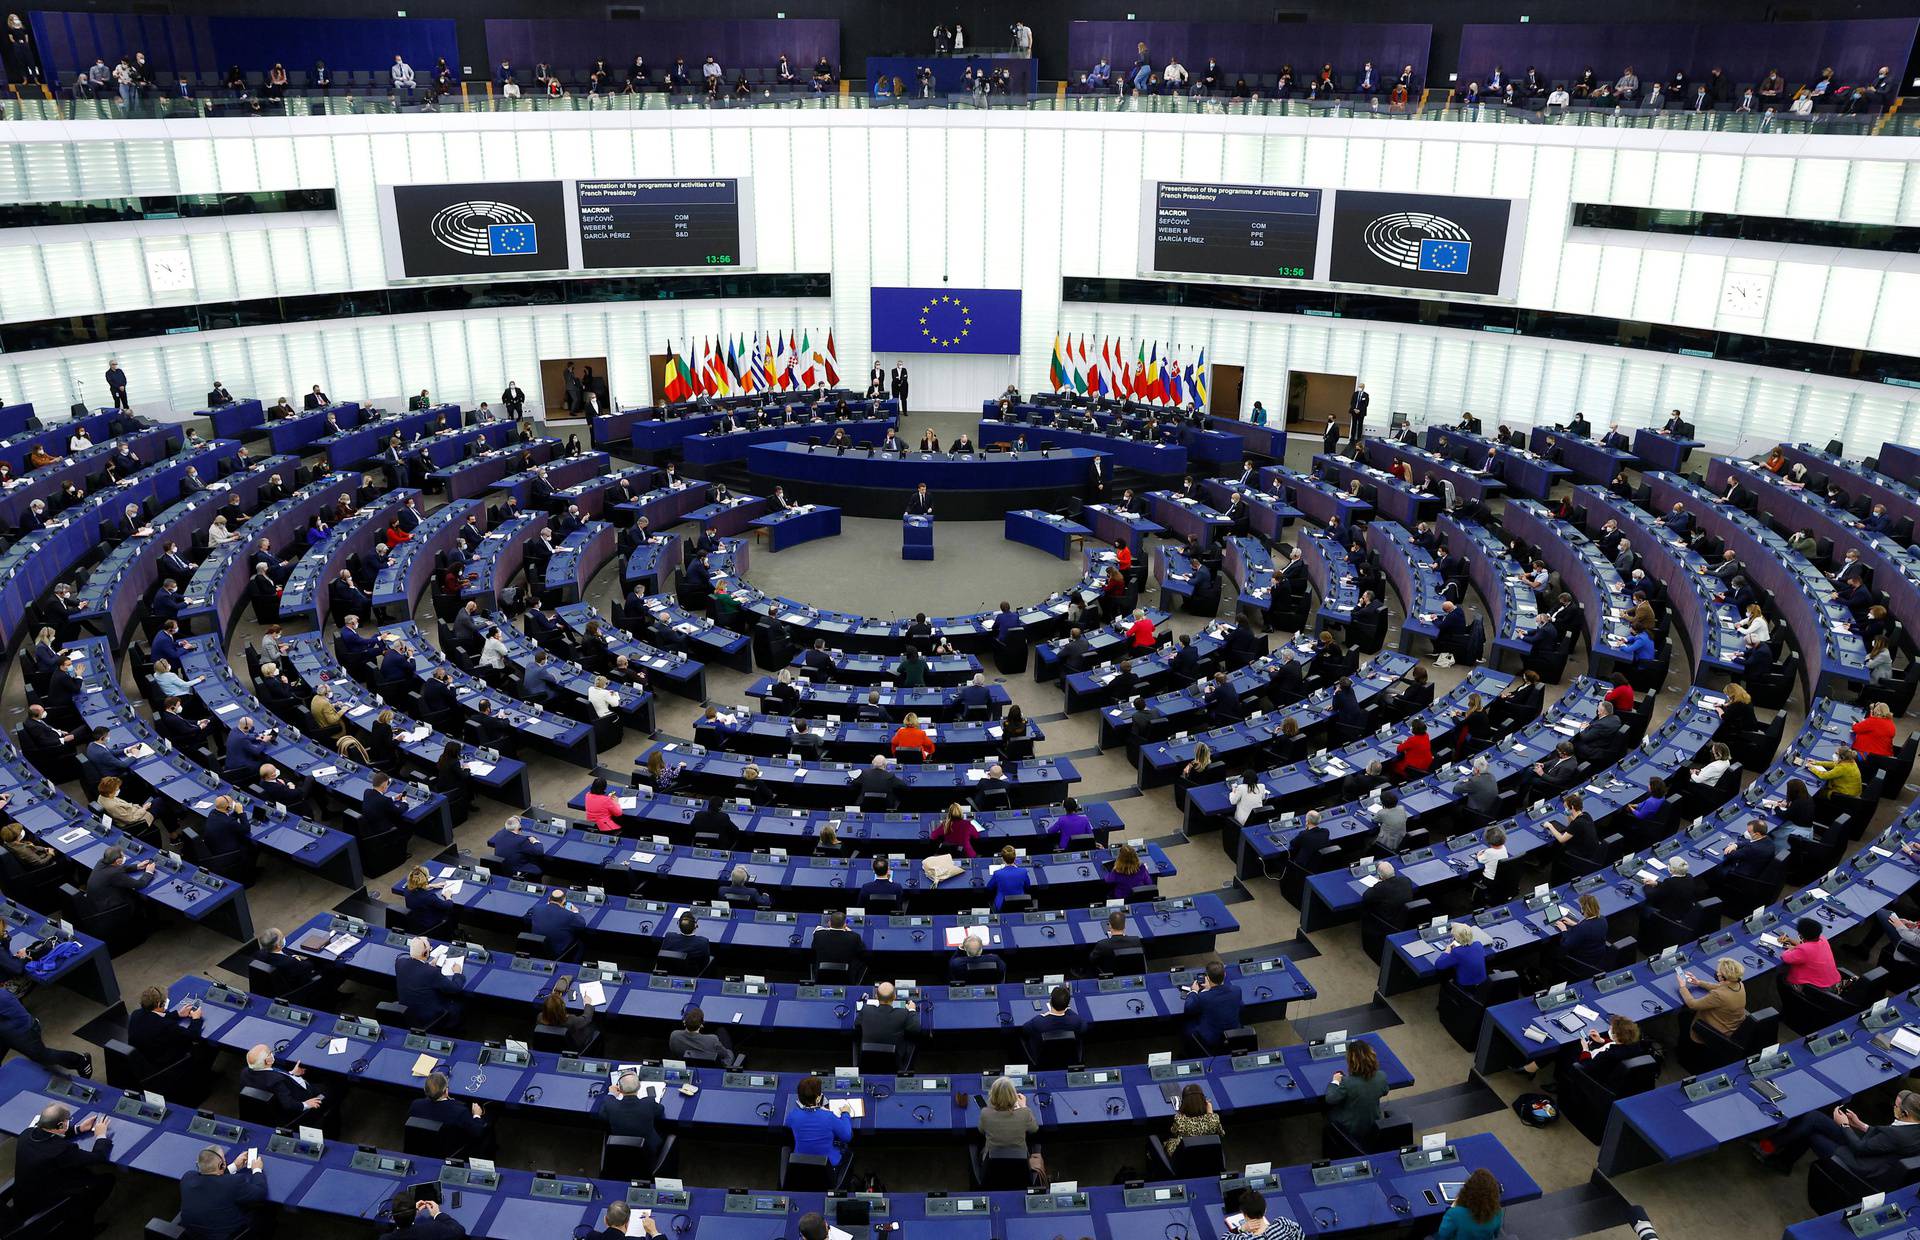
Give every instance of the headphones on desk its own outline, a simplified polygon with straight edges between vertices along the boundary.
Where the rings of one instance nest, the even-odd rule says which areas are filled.
[[[1278,1072],[1273,1078],[1275,1085],[1284,1090],[1292,1091],[1298,1088],[1297,1083],[1292,1075],[1287,1072]]]
[[[773,1104],[764,1102],[756,1105],[755,1112],[758,1117],[764,1120],[771,1120],[774,1113]]]
[[[1202,915],[1201,922],[1204,928],[1211,929],[1216,928],[1217,924],[1217,919],[1210,915]],[[1162,920],[1171,920],[1171,915],[1165,915]]]
[[[1166,1224],[1164,1231],[1165,1240],[1190,1240],[1190,1230],[1187,1224],[1176,1221]]]
[[[1649,999],[1643,999],[1641,1003],[1643,1010],[1651,1014],[1658,1014],[1662,1009],[1661,1005],[1655,1000]]]
[[[1311,1217],[1317,1231],[1330,1231],[1337,1227],[1339,1219],[1337,1211],[1332,1206],[1321,1206],[1314,1208],[1311,1212]]]
[[[930,1106],[918,1105],[913,1108],[912,1115],[916,1122],[922,1124],[931,1124],[934,1118],[934,1111]]]
[[[1082,865],[1078,867],[1078,875],[1083,878],[1090,877],[1092,872],[1091,867],[1087,865]]]
[[[273,1050],[276,1057],[282,1055],[288,1050],[291,1045],[291,1039],[280,1039],[273,1044]]]
[[[1146,1008],[1144,1000],[1136,997],[1127,1000],[1127,1007],[1130,1012],[1137,1015],[1143,1013]]]
[[[868,1084],[863,1087],[863,1092],[877,1101],[882,1101],[892,1096],[893,1089],[883,1084]]]
[[[1014,1015],[1009,1011],[1002,1009],[997,1014],[996,1018],[999,1025],[1003,1027],[1011,1027],[1014,1023]]]
[[[608,1085],[604,1082],[595,1082],[588,1087],[587,1096],[591,1099],[597,1099],[606,1093]]]
[[[834,1006],[833,1011],[836,1018],[844,1020],[850,1014],[851,1010],[847,1004],[843,1003],[839,1003]]]
[[[349,1067],[349,1075],[357,1077],[365,1073],[370,1065],[370,1058],[362,1057],[354,1061]]]
[[[1267,986],[1263,985],[1255,988],[1255,995],[1257,999],[1263,1001],[1271,999],[1273,994],[1272,989]]]
[[[911,931],[910,937],[912,941],[917,942],[924,941],[927,932],[923,929],[917,928]]]
[[[830,879],[829,887],[836,888],[841,888],[845,886],[845,879],[837,876]]]
[[[689,1215],[682,1213],[674,1215],[669,1229],[676,1235],[684,1235],[692,1229],[692,1220]]]
[[[522,1104],[535,1105],[540,1101],[544,1094],[544,1087],[537,1085],[526,1087],[521,1097]]]
[[[1043,938],[1052,939],[1057,937],[1057,930],[1051,925],[1043,925],[1042,930]]]
[[[1409,1215],[1411,1211],[1411,1204],[1406,1197],[1398,1194],[1390,1194],[1387,1198],[1387,1204],[1390,1210],[1399,1215]]]
[[[1126,1108],[1123,1099],[1116,1097],[1109,1097],[1105,1103],[1105,1114],[1111,1117],[1118,1116],[1124,1113]]]
[[[802,935],[796,931],[789,934],[788,940],[789,946],[798,946],[802,940]]]

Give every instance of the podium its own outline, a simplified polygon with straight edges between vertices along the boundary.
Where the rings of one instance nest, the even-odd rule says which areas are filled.
[[[902,555],[903,560],[933,561],[934,557],[933,518],[928,516],[904,515],[902,529],[903,540]]]

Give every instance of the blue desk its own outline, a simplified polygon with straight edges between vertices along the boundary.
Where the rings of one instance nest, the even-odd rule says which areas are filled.
[[[799,505],[783,511],[771,512],[752,521],[749,527],[766,531],[769,551],[776,553],[802,543],[828,537],[837,537],[841,531],[841,513],[838,508],[814,505]]]
[[[192,416],[209,418],[213,436],[225,438],[256,438],[260,436],[247,433],[261,430],[265,423],[265,407],[259,398],[243,398],[216,408],[196,411]]]
[[[68,455],[70,439],[77,429],[84,429],[88,438],[96,447],[110,439],[114,413],[109,411],[89,414],[79,418],[63,420],[52,425],[11,435],[0,441],[0,459],[9,464],[16,475],[27,474],[26,459],[37,448],[42,448],[52,457],[63,458]]]
[[[1115,659],[1130,658],[1136,682],[1134,696],[1147,696],[1149,708],[1169,724],[1179,712],[1168,689],[1186,686],[1184,678],[1173,674],[1174,650],[1164,646],[1150,653],[1130,650],[1121,639],[1103,645],[1089,655],[1089,666],[1082,670],[1068,671],[1059,678],[1065,693],[1065,707],[1068,713],[1113,701],[1108,687],[1116,672]],[[1210,672],[1218,666],[1229,626],[1217,621],[1193,635],[1192,645],[1201,670]],[[1102,746],[1129,743],[1131,702],[1115,702],[1102,712]],[[1235,669],[1231,677],[1244,693],[1263,692],[1267,683],[1256,660],[1246,668]],[[1101,630],[1103,635],[1120,635],[1120,625]]]
[[[1859,686],[1871,680],[1865,664],[1866,645],[1853,627],[1851,613],[1840,602],[1832,582],[1770,528],[1732,507],[1718,503],[1702,488],[1674,474],[1654,473],[1644,476],[1652,491],[1654,511],[1666,512],[1677,502],[1685,505],[1699,527],[1717,535],[1729,547],[1737,551],[1755,588],[1770,593],[1792,632],[1803,659],[1803,686],[1810,695],[1830,692],[1836,680]]]
[[[723,795],[738,795],[748,765],[756,767],[768,801],[784,806],[832,807],[853,805],[861,800],[853,784],[866,765],[769,758],[756,760],[738,755],[683,749],[677,742],[665,741],[650,746],[636,758],[636,768],[657,748],[668,763],[683,764],[678,787]],[[902,784],[897,801],[905,807],[919,809],[977,800],[979,784],[988,777],[985,765],[934,763],[916,766],[900,765],[895,771]],[[1007,793],[1015,806],[1058,803],[1082,778],[1068,757],[1050,756],[1003,763]]]
[[[470,457],[507,447],[514,432],[514,425],[506,422],[475,423],[461,429],[444,431],[415,441],[404,449],[403,455],[406,459],[431,469],[450,466]]]
[[[773,443],[806,444],[810,441],[820,442],[828,424],[805,421],[777,426],[755,426],[747,423],[730,432],[712,431],[688,436],[681,441],[683,458],[687,465],[701,467],[705,473],[711,466],[745,459],[750,446]],[[896,425],[896,419],[890,416],[883,419],[866,419],[830,423],[835,430],[844,430],[850,440],[880,443]]]
[[[0,405],[0,437],[16,435],[30,429],[30,423],[36,418],[34,405],[30,402],[7,405]]]
[[[463,767],[473,787],[517,810],[530,804],[526,764],[516,759],[485,754],[397,711],[392,725],[398,747],[416,769],[431,770],[450,743],[461,751]],[[326,648],[322,635],[312,632],[287,639],[291,672],[309,688],[326,678],[350,730],[365,741],[379,713],[386,707],[372,691],[354,679]]]
[[[549,515],[542,512],[527,512],[487,531],[479,547],[468,556],[468,571],[474,575],[474,580],[462,589],[462,600],[477,599],[488,610],[498,607],[500,591],[508,587],[524,567],[526,544],[537,539],[541,530],[548,527]]]
[[[361,416],[361,406],[356,402],[342,402],[268,423],[268,440],[274,453],[300,453],[323,437],[354,428],[366,420]]]
[[[726,752],[782,756],[792,755],[792,716],[754,713],[744,707],[725,706],[716,724],[699,718],[694,725],[694,741]],[[877,721],[826,722],[811,731],[821,746],[821,756],[829,760],[859,763],[887,751],[898,726],[889,710],[889,718]],[[1001,754],[1006,746],[1003,725],[996,721],[921,724],[945,760],[977,760]],[[1045,740],[1041,727],[1030,724],[1025,737],[1034,744]]]
[[[473,530],[484,533],[488,517],[487,506],[478,499],[456,499],[433,511],[417,525],[411,538],[392,549],[387,563],[378,571],[371,596],[377,613],[391,612],[410,615],[434,576],[436,559],[459,542],[460,531],[471,518]]]
[[[29,1061],[15,1060],[0,1068],[0,1130],[17,1135],[50,1103],[115,1117],[111,1163],[174,1184],[191,1170],[199,1151],[210,1145],[261,1150],[270,1201],[359,1225],[408,1184],[435,1183],[467,1235],[488,1240],[570,1235],[576,1227],[597,1227],[609,1199],[652,1212],[663,1233],[779,1240],[809,1211],[838,1218],[839,1201],[822,1195],[657,1187],[502,1168],[493,1171],[339,1141],[309,1147],[295,1137],[178,1105],[149,1107],[109,1085],[53,1075]],[[1507,1204],[1539,1198],[1540,1188],[1492,1135],[1474,1135],[1430,1153],[1412,1150],[1246,1175],[1056,1192],[898,1194],[860,1198],[876,1219],[899,1222],[905,1234],[956,1240],[1043,1240],[1058,1233],[1123,1238],[1159,1234],[1175,1224],[1196,1238],[1224,1235],[1223,1204],[1251,1186],[1268,1198],[1270,1217],[1312,1218],[1315,1208],[1341,1221],[1329,1234],[1364,1236],[1387,1224],[1432,1226],[1441,1215],[1437,1185],[1460,1182],[1481,1167],[1498,1177]],[[693,1100],[670,1088],[664,1095],[670,1124],[733,1120],[736,1105],[701,1106],[703,1099],[747,1092],[744,1108],[769,1139],[779,1133],[780,1081],[727,1083],[719,1070],[692,1069],[686,1075],[701,1087]],[[861,1125],[886,1124],[880,1116],[949,1111],[948,1131],[962,1128],[969,1112],[950,1106],[953,1089],[991,1081],[970,1076],[900,1078]],[[491,1097],[496,1074],[519,1091],[535,1080],[546,1094],[573,1096],[584,1111],[600,1070],[537,1074],[531,1057],[520,1065],[493,1058],[478,1096]],[[1116,1068],[1046,1090],[1050,1097],[1081,1097],[1104,1120],[1103,1098],[1116,1094],[1124,1106],[1166,1108],[1157,1087],[1138,1088]],[[1250,1089],[1288,1063],[1278,1051],[1218,1066],[1222,1088],[1242,1079]],[[244,992],[210,991],[204,1009],[230,1008],[234,1024],[257,1019]],[[834,1077],[828,1081],[831,1096],[846,1096],[864,1082]],[[393,1046],[372,1058],[419,1057],[395,1034]],[[1063,1073],[1027,1077],[1023,1089],[1050,1083]],[[1043,1127],[1082,1122],[1048,1114]],[[1389,1209],[1389,1198],[1407,1202],[1407,1216]],[[643,1068],[643,1074],[665,1081],[667,1069]],[[1188,1073],[1176,1068],[1167,1082],[1177,1086]],[[457,1083],[474,1074],[456,1069]]]
[[[1303,526],[1299,532],[1298,543],[1311,585],[1321,598],[1321,605],[1316,614],[1321,619],[1344,625],[1351,622],[1353,609],[1360,603],[1356,571],[1346,547],[1340,540],[1316,527]]]
[[[1818,538],[1832,541],[1834,562],[1843,561],[1847,550],[1856,550],[1872,574],[1873,593],[1886,596],[1889,611],[1911,632],[1920,624],[1920,558],[1889,534],[1869,531],[1859,517],[1806,489],[1791,484],[1762,467],[1715,455],[1708,463],[1708,486],[1723,494],[1732,478],[1739,478],[1742,491],[1754,495],[1757,510],[1784,528],[1809,530]]]
[[[1353,523],[1371,519],[1374,506],[1363,499],[1347,494],[1317,477],[1300,474],[1282,465],[1264,467],[1258,472],[1262,490],[1285,495],[1290,505],[1315,524],[1344,536]]]
[[[849,428],[861,421],[887,421],[898,416],[897,401],[871,401],[853,398],[853,394],[836,389],[825,401],[813,403],[813,393],[797,394],[790,400],[757,397],[722,398],[709,402],[716,411],[702,412],[690,403],[668,407],[669,417],[662,419],[658,408],[627,411],[594,419],[593,444],[610,450],[624,447],[647,458],[679,451],[688,439],[714,431],[721,419],[720,409],[733,409],[737,420],[758,422],[763,408],[770,420],[817,427],[823,438],[831,438],[835,427]]]
[[[449,404],[401,414],[394,414],[313,440],[313,447],[325,451],[330,469],[356,468],[377,456],[389,439],[397,437],[404,444],[444,429],[458,428],[462,423],[461,406]]]
[[[56,983],[69,987],[83,996],[102,1004],[119,1003],[120,993],[110,954],[102,941],[73,931],[57,918],[51,918],[0,895],[0,921],[4,924],[12,946],[17,950],[45,939],[74,942],[81,950],[40,980],[41,984]]]
[[[643,584],[649,593],[656,593],[672,587],[675,575],[683,567],[685,551],[683,540],[677,533],[652,535],[634,549],[620,567],[622,588],[630,588],[636,584]]]
[[[1733,626],[1741,618],[1731,605],[1719,599],[1725,587],[1711,573],[1701,557],[1648,512],[1595,486],[1578,486],[1568,497],[1573,509],[1597,539],[1608,521],[1614,522],[1648,575],[1664,585],[1692,654],[1696,679],[1704,678],[1709,671],[1738,675],[1744,658],[1744,642]],[[1629,630],[1617,612],[1626,606],[1625,582],[1616,588],[1601,575],[1582,588],[1580,578],[1569,579],[1569,590],[1580,597],[1584,588],[1609,601],[1605,612],[1615,629],[1602,634],[1602,644],[1626,640]],[[1582,597],[1590,622],[1599,611],[1594,602]]]
[[[668,593],[647,596],[645,621],[640,634],[659,646],[679,652],[683,656],[696,656],[706,663],[718,662],[745,673],[752,671],[753,659],[750,636],[722,627],[679,606]]]
[[[1249,528],[1270,542],[1281,542],[1287,537],[1284,531],[1289,524],[1300,519],[1302,514],[1278,496],[1261,491],[1257,485],[1245,485],[1234,479],[1205,479],[1200,482],[1201,494],[1211,506],[1222,511],[1230,505],[1232,496],[1239,495],[1248,506]]]
[[[558,491],[592,479],[607,476],[611,467],[611,458],[606,452],[591,452],[555,460],[561,445],[558,439],[534,440],[534,443],[553,443],[552,452],[536,453],[536,458],[543,462],[547,483]],[[522,465],[492,480],[487,489],[500,495],[510,495],[522,506],[532,506],[536,471]],[[509,448],[527,449],[533,445],[513,443]]]
[[[1312,459],[1313,468],[1321,477],[1336,485],[1353,498],[1352,484],[1359,483],[1359,497],[1378,511],[1380,515],[1411,529],[1429,518],[1442,507],[1442,496],[1426,494],[1392,475],[1345,457],[1316,454]]]
[[[0,524],[18,528],[34,499],[46,500],[50,509],[64,485],[70,481],[85,488],[87,478],[102,470],[118,446],[125,445],[145,467],[155,465],[180,449],[183,437],[177,424],[150,428],[110,440],[82,453],[66,455],[54,463],[29,472],[0,491]]]
[[[609,472],[604,468],[588,478],[557,490],[556,499],[578,507],[585,517],[614,520],[619,527],[630,524],[633,518],[632,510],[644,500],[645,493],[654,487],[661,476],[661,471],[651,466],[636,465]],[[613,488],[624,480],[639,494],[635,500],[624,504],[608,504]]]
[[[725,539],[742,535],[755,520],[771,511],[772,503],[770,498],[734,493],[726,500],[713,502],[686,512],[684,520],[693,524],[701,531],[712,530]]]
[[[1085,526],[1042,510],[1024,509],[1008,512],[1005,518],[1004,536],[1006,540],[1028,545],[1062,560],[1069,559],[1074,538],[1087,539],[1094,532]]]
[[[1082,519],[1088,523],[1092,536],[1117,547],[1124,543],[1136,559],[1140,556],[1146,537],[1166,532],[1157,523],[1135,513],[1129,512],[1114,504],[1090,504],[1083,510]]]
[[[810,673],[828,683],[871,686],[898,681],[903,657],[841,652],[830,646],[826,652],[830,665],[827,670],[815,670],[809,662],[811,651],[796,653],[790,664],[796,675]],[[984,668],[978,657],[968,654],[923,656],[926,682],[929,686],[957,686],[965,683]]]
[[[1800,732],[1773,765],[1736,798],[1688,829],[1655,846],[1651,856],[1659,862],[1684,851],[1696,878],[1717,866],[1728,846],[1743,838],[1748,820],[1760,814],[1771,828],[1775,802],[1783,804],[1786,780],[1805,777],[1800,761],[1811,754],[1824,758],[1849,740],[1851,723],[1862,716],[1859,710],[1822,698]],[[1635,880],[1651,863],[1630,854],[1621,861],[1551,890],[1546,897],[1531,897],[1480,910],[1471,920],[1495,942],[1489,953],[1490,967],[1502,967],[1518,953],[1537,955],[1551,948],[1558,938],[1556,908],[1576,906],[1581,895],[1594,894],[1608,918],[1640,907],[1647,888]],[[1446,931],[1424,928],[1390,934],[1381,972],[1381,993],[1390,994],[1438,980],[1432,939]],[[1555,1033],[1542,1045],[1524,1037],[1521,1028],[1493,1020],[1482,1028],[1480,1060],[1483,1066],[1521,1062],[1504,1058],[1514,1053],[1528,1059],[1553,1052]],[[1642,998],[1656,1003],[1636,1014],[1643,1021],[1665,1009],[1656,993],[1629,997],[1638,1005]],[[1789,917],[1814,903],[1802,894],[1788,897]],[[1477,842],[1469,838],[1451,851],[1469,856],[1477,849]],[[1827,932],[1838,935],[1850,923],[1831,925]],[[1750,978],[1766,966],[1748,963]],[[1613,792],[1605,786],[1595,796],[1609,799]],[[1671,985],[1671,967],[1664,970]]]
[[[982,448],[1001,447],[1012,448],[1024,456],[1039,452],[1047,444],[1054,450],[1078,449],[1107,454],[1114,466],[1160,477],[1179,477],[1189,470],[1189,452],[1179,444],[1039,423],[1009,422],[983,418],[976,428],[975,442]]]
[[[1640,464],[1631,453],[1606,447],[1592,440],[1546,426],[1534,426],[1531,431],[1529,445],[1535,454],[1565,465],[1578,481],[1604,486],[1623,470],[1634,469]]]
[[[601,620],[601,635],[607,638],[607,652],[615,658],[624,655],[629,663],[646,673],[648,682],[698,702],[707,701],[707,667],[677,651],[663,651],[635,639],[625,630],[607,623],[601,614],[584,603],[569,603],[553,612],[576,637],[586,630],[589,620]]]
[[[1042,440],[1057,430],[1074,431],[1112,442],[1116,446],[1105,450],[1125,452],[1128,444],[1154,444],[1183,447],[1191,460],[1226,467],[1243,460],[1247,448],[1241,437],[1218,430],[1201,428],[1188,420],[1186,412],[1174,409],[1140,410],[1123,405],[1118,408],[1091,408],[1084,402],[1063,406],[1047,402],[1044,397],[1015,406],[1003,424],[1017,428],[1022,422],[1042,428]],[[983,401],[983,417],[990,422],[999,410],[998,402]],[[1150,431],[1149,418],[1157,415],[1158,420]],[[1100,448],[1099,442],[1089,442],[1086,446]],[[1175,473],[1187,472],[1184,464]]]
[[[902,559],[912,561],[930,561],[935,558],[934,545],[934,522],[932,516],[921,516],[907,515],[902,517]]]
[[[959,687],[947,686],[869,688],[861,685],[816,684],[804,675],[794,682],[799,686],[799,698],[791,707],[791,713],[808,717],[851,716],[876,692],[878,705],[895,720],[909,712],[918,713],[923,719],[937,722],[958,720],[966,709],[961,703]],[[988,684],[991,711],[996,718],[1011,702],[1005,684]],[[744,692],[747,697],[761,699],[767,697],[774,682],[772,677],[761,676],[748,685]]]
[[[1510,536],[1524,541],[1561,579],[1565,589],[1583,609],[1589,650],[1624,645],[1632,633],[1625,616],[1631,612],[1631,596],[1618,570],[1589,537],[1536,502],[1516,499],[1508,501],[1502,510],[1501,527]]]
[[[1445,546],[1466,558],[1469,579],[1488,607],[1489,663],[1500,667],[1502,653],[1523,657],[1532,650],[1527,635],[1541,624],[1536,591],[1522,579],[1523,567],[1508,555],[1505,544],[1481,525],[1444,512],[1436,518],[1435,525]],[[1521,505],[1531,501],[1513,501]]]
[[[1496,440],[1455,428],[1428,426],[1425,446],[1433,452],[1441,452],[1471,468],[1485,470],[1502,481],[1515,494],[1544,501],[1558,482],[1572,473],[1567,468],[1537,455],[1525,448],[1501,445]]]
[[[1402,525],[1385,521],[1374,521],[1367,525],[1364,545],[1378,557],[1383,574],[1401,601],[1403,616],[1397,646],[1402,651],[1412,650],[1414,637],[1422,637],[1431,642],[1438,634],[1436,618],[1441,610],[1443,581],[1432,553],[1413,542],[1411,530]]]
[[[1169,491],[1155,491],[1144,496],[1148,517],[1183,540],[1194,542],[1203,547],[1231,532],[1232,522],[1198,499],[1178,495]]]
[[[1850,503],[1861,499],[1886,505],[1888,514],[1896,519],[1904,518],[1920,525],[1920,490],[1859,463],[1848,461],[1803,444],[1782,444],[1779,449],[1790,466],[1804,466],[1809,481],[1823,478]]]
[[[1920,1212],[1920,1186],[1911,1185],[1887,1191],[1885,1203],[1871,1211],[1864,1211],[1857,1205],[1790,1225],[1783,1234],[1783,1240],[1901,1240]]]
[[[239,532],[242,536],[207,554],[184,589],[183,606],[177,615],[183,634],[209,629],[225,634],[246,589],[246,554],[265,536],[275,548],[302,544],[308,519],[319,513],[332,514],[339,500],[352,497],[356,480],[352,474],[338,473],[323,476],[273,505],[251,516]]]
[[[431,644],[413,620],[383,627],[371,635],[382,641],[396,639],[407,644],[413,673],[423,681],[442,669],[448,672],[456,705],[462,720],[478,717],[480,702],[488,702],[496,719],[550,755],[590,768],[597,760],[597,739],[593,727],[561,713],[538,710],[512,695],[495,690],[490,684],[456,665]],[[487,613],[485,620],[499,628],[504,639],[514,632],[504,616]],[[399,699],[397,691],[389,688],[383,695]]]
[[[613,555],[617,532],[609,522],[593,521],[570,534],[556,547],[548,562],[543,583],[543,598],[563,602],[578,602],[584,595],[591,580]]]
[[[563,444],[558,439],[547,437],[527,442],[517,442],[431,470],[427,475],[428,484],[454,500],[478,496],[496,489],[501,479],[528,470],[535,465],[551,462],[561,450]]]
[[[1008,497],[1020,493],[1029,502],[1080,496],[1091,479],[1096,453],[1082,448],[1059,449],[1049,453],[963,455],[848,451],[843,455],[822,447],[811,452],[802,445],[780,443],[749,446],[746,465],[756,487],[769,492],[774,484],[784,484],[790,494],[804,494],[819,501],[836,504],[855,516],[891,516],[904,510],[907,499],[921,482],[928,484],[939,516],[998,516],[1006,510]]]
[[[358,888],[364,880],[354,839],[341,830],[282,813],[230,784],[218,774],[197,764],[177,749],[169,749],[146,719],[136,714],[121,691],[110,651],[104,639],[94,638],[74,648],[88,647],[84,663],[76,668],[85,692],[75,701],[88,728],[108,728],[108,743],[123,748],[142,746],[145,754],[134,760],[133,772],[158,796],[172,802],[186,820],[204,821],[218,795],[231,795],[239,805],[259,811],[250,821],[250,834],[256,847],[277,853],[339,885]]]
[[[1265,545],[1252,536],[1234,536],[1225,541],[1222,548],[1222,569],[1238,588],[1237,606],[1240,611],[1251,613],[1255,619],[1263,616],[1271,606],[1277,577],[1274,562]]]
[[[1246,452],[1277,462],[1284,460],[1288,441],[1286,429],[1282,426],[1258,425],[1236,417],[1215,415],[1211,420],[1212,429],[1224,433],[1234,434],[1243,440]]]
[[[1920,487],[1920,448],[1888,441],[1884,443],[1876,459],[1876,471],[1910,486]]]
[[[1691,451],[1704,446],[1702,441],[1672,436],[1657,428],[1643,427],[1634,431],[1633,454],[1650,470],[1677,473],[1682,469]]]
[[[595,719],[586,694],[596,676],[572,661],[550,653],[546,666],[556,680],[559,692],[571,699],[573,713],[589,721]],[[615,709],[621,722],[644,733],[654,732],[654,711],[652,695],[646,689],[623,683],[616,684],[609,677],[609,686],[618,698]],[[507,660],[511,669],[523,675],[542,648],[521,630],[513,627],[504,615],[492,614],[487,618],[494,623],[507,650]],[[571,723],[570,719],[563,718],[560,722]]]
[[[368,555],[376,544],[384,544],[386,528],[408,499],[418,498],[420,491],[410,488],[386,491],[375,503],[334,526],[325,541],[309,549],[294,566],[282,588],[278,614],[283,621],[303,621],[325,629],[331,605],[331,585],[352,558]]]
[[[1477,472],[1427,450],[1395,441],[1368,436],[1364,441],[1368,460],[1375,469],[1384,471],[1397,462],[1406,463],[1414,485],[1423,486],[1435,479],[1451,484],[1459,498],[1482,503],[1506,491],[1505,483],[1485,472]]]

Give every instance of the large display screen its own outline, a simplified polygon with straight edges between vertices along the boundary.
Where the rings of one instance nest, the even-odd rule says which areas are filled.
[[[751,268],[755,263],[751,178],[634,179],[524,181],[380,186],[378,197],[387,273],[393,279],[615,270],[671,272]]]
[[[1165,272],[1305,280],[1315,278],[1322,194],[1316,189],[1158,182],[1156,186],[1152,239],[1152,269]]]
[[[1147,180],[1142,185],[1139,267],[1144,274],[1212,280],[1242,280],[1263,283],[1310,281],[1515,298],[1526,205],[1523,200],[1284,186],[1231,185]]]
[[[1422,194],[1341,190],[1335,195],[1329,278],[1336,282],[1391,286],[1501,296],[1513,200]]]
[[[403,275],[413,277],[485,275],[562,269],[568,267],[568,229],[565,198],[560,181],[391,185],[391,214]],[[391,245],[388,251],[390,272],[394,255]]]
[[[731,179],[667,181],[645,180],[575,181],[574,198],[578,211],[581,265],[588,268],[732,267],[741,265],[739,183]]]

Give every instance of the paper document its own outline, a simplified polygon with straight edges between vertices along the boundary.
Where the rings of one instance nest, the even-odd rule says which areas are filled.
[[[604,987],[599,980],[582,981],[578,987],[580,999],[583,1004],[599,1007],[605,1005],[605,996]]]

